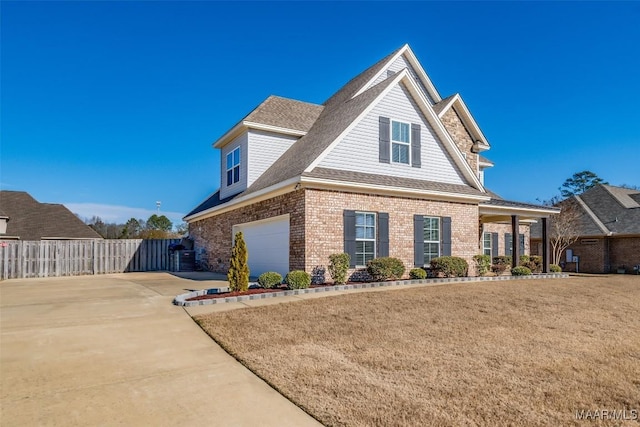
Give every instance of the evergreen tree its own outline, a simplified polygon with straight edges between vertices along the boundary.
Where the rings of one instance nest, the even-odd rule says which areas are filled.
[[[235,242],[232,251],[232,255],[230,261],[230,267],[227,275],[231,291],[246,291],[248,288],[249,277],[250,273],[248,265],[248,253],[242,232],[238,232],[235,236]]]
[[[587,190],[599,184],[609,184],[604,181],[594,173],[590,171],[583,171],[574,174],[573,176],[565,181],[560,189],[562,197],[566,199],[575,195],[579,195],[583,193]]]

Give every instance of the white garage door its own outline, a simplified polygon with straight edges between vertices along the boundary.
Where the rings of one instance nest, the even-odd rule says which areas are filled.
[[[248,259],[251,277],[256,277],[265,272],[270,271],[274,271],[280,273],[284,277],[289,270],[289,214],[267,219],[248,223],[234,225],[233,230],[234,236],[238,231],[242,231],[248,250]]]

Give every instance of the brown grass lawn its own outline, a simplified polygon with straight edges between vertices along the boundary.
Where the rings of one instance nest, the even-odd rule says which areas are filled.
[[[632,417],[631,409],[640,410],[640,276],[613,276],[470,283],[379,292],[358,293],[201,316],[195,319],[213,338],[244,364],[287,397],[326,425],[368,426],[373,425],[538,425],[542,426],[603,425],[598,421],[576,421],[576,410],[627,410],[627,418]],[[627,421],[605,425],[639,425],[638,421]]]

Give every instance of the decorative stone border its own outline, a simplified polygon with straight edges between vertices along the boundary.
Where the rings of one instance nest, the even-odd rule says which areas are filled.
[[[220,288],[213,288],[190,292],[176,296],[173,301],[174,305],[189,307],[203,305],[219,304],[271,298],[337,291],[395,286],[423,284],[434,284],[489,281],[534,279],[565,278],[570,276],[566,273],[552,273],[548,274],[540,274],[524,276],[503,276],[481,277],[441,278],[379,282],[367,282],[344,285],[329,286],[264,293],[240,296],[189,301],[187,299],[208,294],[215,294],[229,291],[228,287]]]

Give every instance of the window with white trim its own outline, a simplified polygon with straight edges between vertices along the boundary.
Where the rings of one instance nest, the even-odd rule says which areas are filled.
[[[391,124],[391,159],[393,163],[397,163],[410,164],[410,135],[411,127],[409,123],[400,122],[396,121],[392,121]]]
[[[227,186],[230,186],[240,181],[240,147],[238,147],[231,152],[227,154],[226,159]]]
[[[428,217],[424,216],[424,261],[425,265],[429,265],[431,260],[440,256],[440,217]]]
[[[492,233],[488,232],[484,232],[486,233],[483,233],[483,254],[491,256],[492,254]]]
[[[355,263],[356,266],[366,266],[367,262],[375,258],[376,250],[376,213],[360,212],[356,212],[355,215],[356,249],[355,254],[356,258]]]

